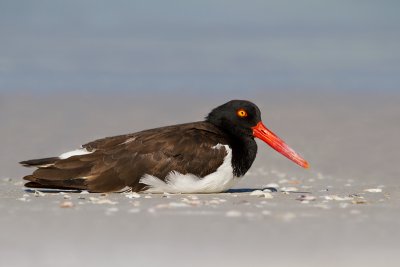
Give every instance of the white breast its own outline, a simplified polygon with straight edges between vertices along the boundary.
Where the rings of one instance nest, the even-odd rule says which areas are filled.
[[[168,175],[164,181],[154,176],[146,174],[140,179],[140,183],[148,185],[150,187],[144,192],[159,193],[167,192],[170,193],[213,193],[222,192],[228,190],[238,182],[239,178],[233,175],[233,170],[231,161],[232,157],[232,149],[227,145],[218,144],[212,148],[217,149],[225,149],[227,152],[223,162],[216,171],[202,178],[192,174],[183,174],[174,171],[168,174]]]

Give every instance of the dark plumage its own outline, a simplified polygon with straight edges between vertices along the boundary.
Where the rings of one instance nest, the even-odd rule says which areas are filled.
[[[228,153],[227,149],[216,149],[216,145],[228,145],[232,150],[232,176],[240,177],[244,175],[251,166],[256,156],[257,147],[253,134],[253,129],[261,120],[260,111],[252,102],[235,100],[214,109],[207,117],[205,121],[176,125],[153,129],[125,135],[104,138],[82,145],[87,154],[72,156],[64,159],[57,157],[31,160],[20,162],[25,166],[39,168],[30,175],[25,176],[24,179],[30,181],[25,186],[30,187],[38,187],[88,190],[92,192],[105,192],[118,191],[130,186],[134,192],[148,189],[148,185],[141,183],[141,178],[146,174],[154,176],[166,182],[166,178],[172,172],[178,172],[182,174],[193,174],[200,179],[217,171],[223,162]],[[239,110],[243,110],[247,113],[245,117],[239,117]]]

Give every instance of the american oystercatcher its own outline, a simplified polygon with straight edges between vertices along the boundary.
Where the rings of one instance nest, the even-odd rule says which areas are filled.
[[[37,159],[20,162],[23,166],[39,168],[30,175],[23,177],[29,181],[25,186],[35,188],[77,189],[93,192],[112,192],[128,190],[160,193],[164,192],[175,193],[213,193],[226,191],[238,182],[250,168],[256,156],[257,146],[254,137],[260,138],[274,149],[304,168],[308,168],[308,163],[272,132],[265,127],[261,120],[261,113],[258,107],[249,101],[239,100],[232,100],[212,110],[203,121],[163,127],[125,135],[104,138],[85,144],[80,149],[65,153],[57,157]]]

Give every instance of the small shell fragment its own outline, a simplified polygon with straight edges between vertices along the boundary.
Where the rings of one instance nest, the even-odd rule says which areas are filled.
[[[260,197],[264,196],[264,192],[260,190],[255,190],[251,192],[250,195],[252,196],[256,196]]]
[[[348,197],[341,197],[337,195],[327,195],[323,197],[327,200],[343,201],[351,200],[354,198]]]
[[[285,187],[281,188],[281,191],[286,192],[294,192],[298,191],[298,188],[294,187]]]
[[[24,202],[29,202],[32,200],[27,197],[22,197],[17,199],[17,200]]]
[[[187,198],[183,198],[180,200],[184,203],[186,203],[192,206],[199,206],[203,203],[199,200],[192,200]],[[209,205],[209,203],[206,203],[206,205]]]
[[[269,199],[273,199],[273,198],[272,194],[268,193],[269,192],[264,192],[264,198]]]
[[[166,209],[179,208],[183,208],[190,207],[190,205],[186,203],[178,202],[171,202],[169,203],[159,204],[154,207],[156,209]]]
[[[118,203],[119,202],[109,200],[109,199],[102,198],[90,197],[89,200],[94,204],[109,204],[114,205]]]
[[[69,201],[64,201],[60,204],[60,208],[70,208],[74,207],[74,206],[73,202]]]
[[[190,207],[191,206],[186,203],[178,202],[171,202],[167,205],[170,206],[168,207],[175,208]]]
[[[355,198],[357,199],[353,199],[352,202],[354,204],[366,204],[367,202],[365,199],[361,198]]]
[[[141,197],[140,194],[139,194],[135,192],[132,192],[125,194],[125,198],[126,197],[130,199],[140,198]]]
[[[46,195],[46,194],[40,191],[36,190],[34,192],[34,196],[37,197],[42,197]]]
[[[171,195],[173,194],[166,192],[164,192],[162,196],[164,198],[171,198]]]
[[[259,190],[255,190],[251,192],[250,195],[252,196],[263,197],[267,199],[271,199],[273,198],[272,194],[271,194],[268,192],[263,191]]]
[[[366,189],[363,191],[373,193],[378,193],[382,192],[382,189],[380,188],[369,188],[371,189]]]

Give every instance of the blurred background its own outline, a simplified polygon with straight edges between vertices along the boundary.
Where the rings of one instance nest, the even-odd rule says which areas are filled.
[[[219,0],[183,1],[73,0],[68,1],[40,0],[35,1],[25,0],[14,1],[0,0],[0,92],[23,92],[38,93],[84,91],[92,93],[118,91],[133,93],[168,91],[175,94],[183,91],[227,94],[240,91],[270,90],[363,91],[397,91],[400,80],[400,3],[394,0],[372,1],[343,0],[331,1],[302,0],[260,1],[223,1]]]

